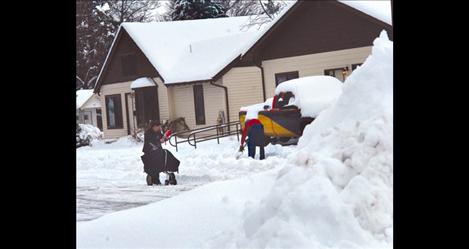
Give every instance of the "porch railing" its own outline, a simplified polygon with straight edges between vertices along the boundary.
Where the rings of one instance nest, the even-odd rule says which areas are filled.
[[[173,134],[169,137],[168,141],[171,146],[176,147],[176,151],[178,151],[178,144],[187,143],[197,149],[197,144],[202,142],[216,139],[218,144],[220,143],[220,138],[236,135],[239,142],[239,136],[241,132],[241,126],[239,121],[219,125],[207,126],[207,127],[191,130],[187,130],[179,132]]]

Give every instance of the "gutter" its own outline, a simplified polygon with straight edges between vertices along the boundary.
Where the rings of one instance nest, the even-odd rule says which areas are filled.
[[[260,68],[261,72],[262,82],[263,98],[264,102],[266,101],[266,95],[265,84],[264,69],[262,66],[262,63],[258,63],[260,64],[256,64],[256,67]]]
[[[224,90],[225,94],[225,100],[227,119],[227,123],[230,123],[230,118],[229,105],[228,92],[228,88],[225,86],[214,83],[213,80],[210,80],[210,84],[216,87],[222,88]]]

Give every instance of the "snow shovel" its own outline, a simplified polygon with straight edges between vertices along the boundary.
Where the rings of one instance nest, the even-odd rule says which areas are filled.
[[[242,156],[243,152],[242,150],[238,150],[238,153],[237,151],[235,155],[236,159],[237,160]]]

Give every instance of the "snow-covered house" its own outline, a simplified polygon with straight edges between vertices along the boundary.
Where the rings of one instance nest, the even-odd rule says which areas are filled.
[[[97,127],[101,130],[103,129],[102,122],[101,105],[101,101],[98,95],[93,93],[93,89],[89,89],[85,90],[76,90],[76,116],[78,124],[90,124]]]
[[[100,95],[102,105],[105,109],[103,117],[103,131],[106,138],[120,137],[131,133],[151,120],[163,120],[184,117],[190,128],[198,128],[215,124],[221,112],[226,118],[225,122],[236,121],[240,107],[261,102],[274,95],[275,87],[283,81],[300,77],[325,74],[335,76],[341,80],[364,61],[371,51],[372,42],[384,28],[392,40],[391,7],[390,2],[376,1],[293,1],[272,21],[261,26],[252,25],[252,17],[236,17],[168,22],[140,23],[125,23],[121,25],[97,80],[94,92]]]

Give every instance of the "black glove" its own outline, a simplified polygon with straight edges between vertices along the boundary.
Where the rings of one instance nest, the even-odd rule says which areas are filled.
[[[241,145],[239,149],[239,152],[243,152],[244,151],[244,147]]]

